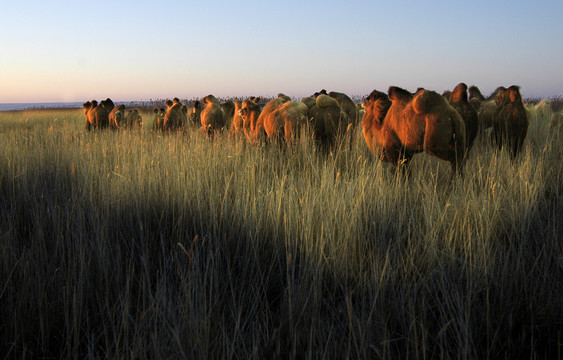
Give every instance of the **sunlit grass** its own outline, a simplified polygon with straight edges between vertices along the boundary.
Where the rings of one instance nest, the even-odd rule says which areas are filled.
[[[150,132],[150,114],[143,114],[146,128],[115,132],[109,130],[85,132],[82,110],[40,110],[0,113],[0,261],[1,352],[13,357],[100,358],[266,358],[277,357],[344,358],[448,358],[549,357],[561,346],[563,276],[561,230],[562,157],[561,134],[549,131],[548,115],[531,112],[531,123],[524,149],[517,161],[481,140],[474,146],[463,177],[449,182],[450,165],[424,154],[416,155],[407,173],[399,173],[371,156],[358,129],[350,152],[346,145],[329,155],[318,152],[307,133],[290,149],[270,143],[252,146],[222,134],[212,142],[196,129],[174,135]]]

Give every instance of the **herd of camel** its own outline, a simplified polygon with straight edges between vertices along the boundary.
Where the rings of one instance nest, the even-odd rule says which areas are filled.
[[[351,138],[353,130],[360,123],[367,146],[381,160],[397,165],[408,163],[415,153],[424,152],[450,162],[453,176],[461,174],[465,160],[478,134],[492,127],[492,141],[500,148],[507,147],[512,157],[516,157],[521,149],[528,130],[529,120],[518,86],[499,87],[486,99],[477,87],[460,83],[451,91],[441,94],[420,88],[414,93],[392,85],[386,93],[375,90],[360,104],[356,104],[347,94],[322,90],[309,97],[296,101],[283,94],[269,101],[255,97],[242,101],[227,101],[222,103],[211,94],[187,107],[176,98],[166,101],[167,108],[154,109],[153,129],[159,131],[174,131],[190,128],[199,128],[213,138],[214,134],[227,128],[233,137],[239,134],[253,144],[263,138],[278,141],[285,141],[289,146],[299,135],[304,125],[310,128],[317,144],[324,149],[331,149],[341,140]],[[142,118],[138,111],[133,109],[126,111],[124,105],[116,106],[109,98],[98,103],[94,100],[83,105],[87,128],[108,128],[119,129],[141,125]]]

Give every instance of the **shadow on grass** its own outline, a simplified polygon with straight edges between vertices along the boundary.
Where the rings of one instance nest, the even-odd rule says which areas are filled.
[[[563,322],[561,268],[552,254],[560,244],[557,222],[561,215],[560,192],[550,193],[525,218],[529,225],[523,231],[519,224],[498,224],[498,243],[493,254],[495,266],[486,276],[473,273],[463,257],[431,264],[420,258],[426,249],[417,213],[407,214],[366,213],[360,226],[369,250],[363,276],[344,275],[296,247],[290,251],[287,244],[297,242],[281,229],[259,228],[225,209],[222,217],[197,208],[184,209],[181,201],[146,198],[115,207],[106,203],[69,173],[57,173],[45,167],[15,178],[0,176],[1,301],[0,350],[9,357],[81,357],[282,358],[308,356],[327,358],[400,358],[408,356],[494,358],[507,354],[511,357],[547,357],[557,354]],[[389,218],[402,218],[410,221],[392,222]]]

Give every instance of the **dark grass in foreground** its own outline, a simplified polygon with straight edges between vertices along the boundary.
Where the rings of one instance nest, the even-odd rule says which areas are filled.
[[[82,110],[0,113],[0,352],[8,358],[390,358],[556,358],[561,356],[563,318],[562,167],[562,133],[548,129],[549,117],[534,112],[524,150],[516,161],[481,141],[473,149],[463,177],[449,185],[449,165],[425,155],[416,155],[407,176],[400,176],[369,154],[359,132],[351,151],[338,151],[330,157],[319,153],[306,135],[292,150],[273,146],[249,146],[224,134],[213,143],[196,131],[169,135],[155,134],[148,130],[84,132]]]

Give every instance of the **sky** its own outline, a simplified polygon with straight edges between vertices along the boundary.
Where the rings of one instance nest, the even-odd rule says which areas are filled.
[[[117,101],[161,99],[176,97],[184,99],[199,98],[211,94],[219,97],[274,96],[281,92],[298,99],[321,89],[343,92],[353,96],[365,96],[375,89],[385,92],[391,84],[414,92],[418,87],[444,92],[461,82],[478,86],[486,96],[499,86],[519,85],[524,98],[563,96],[563,1],[432,1],[357,1],[353,0],[339,1],[194,1],[34,1],[20,0],[3,3],[0,8],[0,103],[74,101],[111,98]]]

